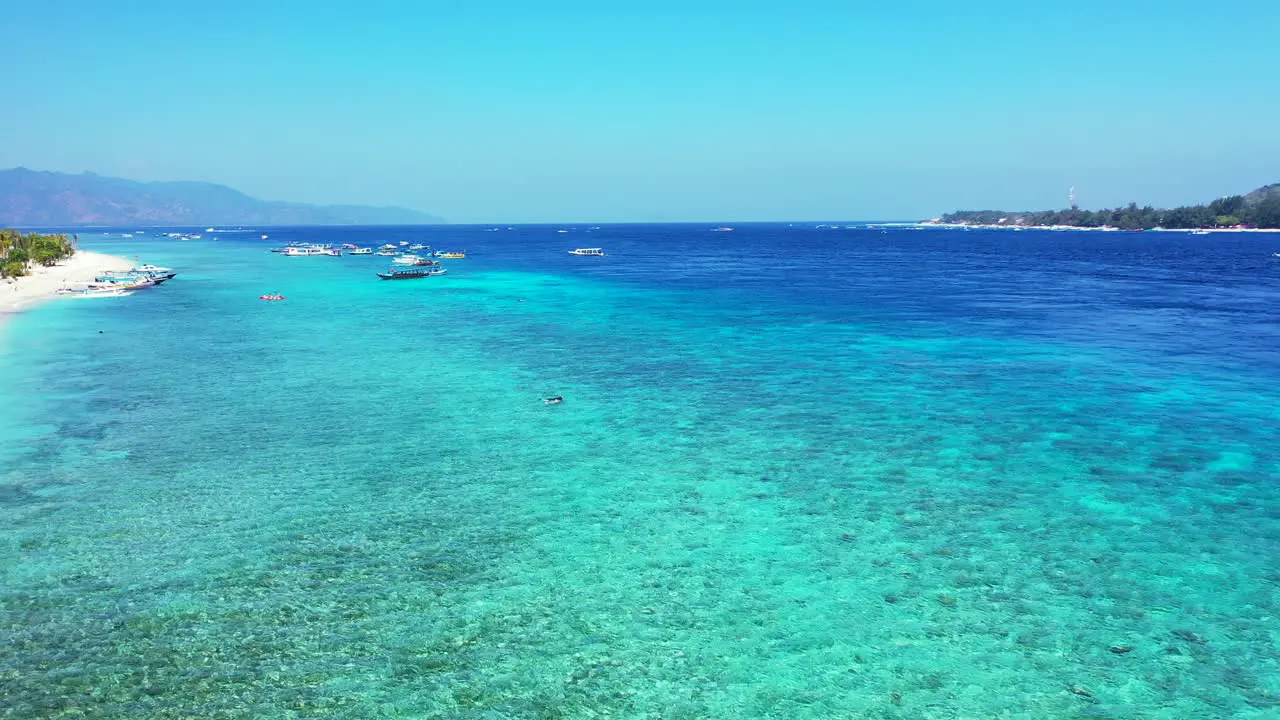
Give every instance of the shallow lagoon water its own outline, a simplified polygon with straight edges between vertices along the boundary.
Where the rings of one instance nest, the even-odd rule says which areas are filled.
[[[51,304],[0,325],[0,550],[3,556],[0,714],[9,717],[474,717],[1268,718],[1280,713],[1280,424],[1280,267],[1268,237],[744,227],[731,234],[678,226],[626,226],[559,234],[555,228],[294,229],[182,241],[86,238],[85,245],[179,268],[177,280],[132,298]],[[471,251],[441,278],[388,284],[372,277],[380,258],[282,258],[264,248],[291,239],[370,244],[408,239]],[[608,258],[574,258],[565,249],[603,245]],[[261,303],[256,295],[279,290],[287,302]]]

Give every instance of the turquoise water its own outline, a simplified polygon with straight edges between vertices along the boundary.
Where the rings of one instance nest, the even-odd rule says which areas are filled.
[[[653,226],[558,234],[553,229],[279,230],[271,240],[383,241],[402,237],[472,250],[441,279],[377,282],[378,258],[281,258],[247,236],[188,242],[88,239],[84,245],[177,268],[173,282],[127,299],[57,302],[0,325],[0,549],[3,554],[0,717],[455,718],[1271,718],[1280,716],[1280,328],[1274,319],[1280,276],[1265,239],[891,231],[751,227],[724,238],[700,228]],[[603,244],[609,258],[569,258],[564,248]],[[278,289],[288,301],[264,303],[256,295]]]

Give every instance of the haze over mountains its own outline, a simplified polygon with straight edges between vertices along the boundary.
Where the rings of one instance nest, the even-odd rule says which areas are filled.
[[[260,200],[219,184],[193,181],[143,182],[101,176],[94,173],[72,174],[36,171],[20,168],[0,170],[0,226],[26,227],[105,226],[188,226],[229,224],[262,226],[273,225],[400,225],[444,223],[442,218],[406,208],[351,205],[320,205]]]

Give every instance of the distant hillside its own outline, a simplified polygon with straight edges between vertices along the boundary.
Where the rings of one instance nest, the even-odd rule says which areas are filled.
[[[1076,208],[1036,212],[978,211],[958,211],[942,216],[940,222],[948,224],[1018,227],[1066,226],[1071,227],[1110,227],[1129,230],[1160,228],[1173,229],[1206,229],[1228,227],[1280,228],[1280,184],[1271,184],[1246,194],[1220,198],[1205,205],[1186,206],[1169,209],[1158,209],[1131,204],[1127,207],[1090,211]]]
[[[225,186],[207,182],[139,182],[87,173],[76,175],[16,168],[0,171],[0,226],[65,226],[88,225],[122,226],[139,225],[181,226],[234,224],[239,225],[327,225],[430,224],[445,222],[439,217],[403,208],[348,205],[321,206],[298,203],[262,201]]]

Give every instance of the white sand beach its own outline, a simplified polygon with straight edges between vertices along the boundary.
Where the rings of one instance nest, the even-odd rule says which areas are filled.
[[[132,269],[134,262],[121,257],[82,250],[78,250],[72,257],[51,267],[33,266],[28,269],[29,274],[19,278],[0,281],[0,315],[19,311],[39,303],[56,298],[58,288],[70,286],[80,286],[94,281],[95,277],[107,271]]]

